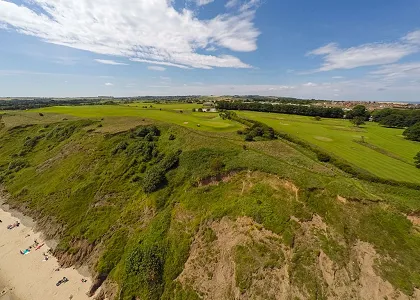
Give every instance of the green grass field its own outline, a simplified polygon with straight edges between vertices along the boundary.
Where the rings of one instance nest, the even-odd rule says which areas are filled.
[[[118,116],[131,117],[148,118],[160,121],[172,123],[190,128],[207,131],[235,131],[243,126],[233,121],[226,120],[222,120],[217,113],[208,113],[192,112],[192,109],[202,107],[202,105],[196,104],[187,104],[183,103],[177,104],[163,104],[135,103],[130,105],[120,105],[116,106],[112,105],[88,106],[61,106],[44,108],[32,111],[45,113],[58,114],[62,114],[79,117],[88,118],[116,117]],[[153,108],[143,108],[143,106],[148,106],[153,104]]]
[[[380,177],[402,181],[420,183],[420,170],[415,168],[413,158],[416,153],[420,151],[420,143],[418,143],[406,140],[402,135],[403,130],[399,129],[391,129],[382,127],[375,123],[368,123],[358,128],[351,125],[349,121],[337,119],[324,119],[317,121],[310,117],[269,113],[249,112],[240,112],[239,115],[243,117],[257,120],[267,124],[275,129],[295,136],[317,146],[337,156],[341,157],[349,162],[374,174]],[[366,143],[360,143],[362,140],[362,135]]]

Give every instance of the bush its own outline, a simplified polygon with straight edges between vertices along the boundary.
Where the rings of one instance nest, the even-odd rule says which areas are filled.
[[[152,133],[149,133],[145,136],[145,140],[148,141],[153,141],[154,139],[154,137]]]
[[[254,137],[250,134],[246,134],[248,135],[245,135],[245,141],[254,141]]]
[[[325,153],[317,153],[317,157],[320,162],[330,162],[331,158],[332,157]]]
[[[415,165],[416,167],[420,169],[420,152],[414,157]]]
[[[172,140],[170,141],[175,140],[176,136],[175,138],[175,135],[171,134],[169,136],[169,140]]]
[[[8,170],[16,172],[20,171],[20,170],[29,166],[29,164],[26,160],[22,160],[18,159],[19,160],[15,160],[9,163]]]
[[[126,273],[134,275],[140,280],[141,288],[144,292],[146,299],[159,299],[162,292],[163,276],[165,257],[165,251],[163,247],[156,243],[151,245],[143,242],[137,246],[128,258],[126,264]]]
[[[118,152],[126,150],[128,146],[127,142],[123,141],[124,142],[121,142],[113,149],[112,154],[113,155],[117,154]]]
[[[158,190],[164,184],[166,180],[165,175],[165,171],[161,166],[157,165],[152,167],[145,172],[145,175],[143,180],[143,184],[142,184],[144,192],[149,193],[151,193]]]
[[[166,156],[165,157],[161,162],[160,165],[161,166],[163,170],[167,171],[177,166],[179,161],[179,159],[180,151],[172,153],[171,153]]]

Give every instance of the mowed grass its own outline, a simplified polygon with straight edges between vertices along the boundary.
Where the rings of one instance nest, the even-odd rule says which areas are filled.
[[[249,112],[238,112],[243,117],[258,120],[278,130],[295,136],[319,147],[333,154],[342,158],[355,165],[383,178],[416,183],[420,183],[420,170],[415,167],[413,158],[420,150],[420,143],[409,141],[402,136],[403,130],[386,128],[382,127],[375,123],[368,123],[359,128],[352,126],[348,120],[334,119],[324,119],[317,121],[310,117],[269,113]],[[366,143],[365,145],[361,145],[362,135]]]
[[[206,131],[234,131],[244,127],[240,124],[229,120],[224,120],[219,117],[218,113],[212,113],[192,112],[192,109],[202,107],[201,105],[180,103],[181,104],[161,104],[140,103],[131,105],[104,105],[82,106],[64,106],[50,107],[33,110],[31,112],[41,112],[45,114],[49,113],[56,114],[61,114],[85,118],[91,118],[116,117],[120,116],[131,117],[147,118],[179,125],[189,128]],[[143,106],[149,107],[144,109]],[[152,105],[152,108],[148,106]]]

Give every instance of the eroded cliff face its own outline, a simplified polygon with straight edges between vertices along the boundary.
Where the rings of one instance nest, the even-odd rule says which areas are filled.
[[[242,217],[233,220],[226,218],[202,226],[195,237],[184,269],[177,279],[184,287],[193,289],[204,299],[308,299],[314,296],[314,292],[311,288],[316,287],[315,295],[322,298],[331,299],[420,299],[420,291],[416,289],[413,295],[409,296],[396,289],[390,283],[379,276],[375,266],[380,257],[371,244],[358,240],[352,247],[349,254],[350,261],[344,265],[339,265],[335,262],[322,250],[317,249],[317,233],[327,233],[328,227],[318,215],[314,215],[312,220],[302,222],[292,217],[300,227],[292,248],[285,246],[281,236],[265,229],[250,218]],[[317,276],[311,279],[316,282],[315,286],[308,285],[303,279],[306,275],[299,272],[306,272]],[[316,255],[312,257],[301,256],[301,250],[310,248],[315,251]]]

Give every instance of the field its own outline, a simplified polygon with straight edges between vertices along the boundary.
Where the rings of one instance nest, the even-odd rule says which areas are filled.
[[[314,118],[302,116],[252,112],[240,112],[239,115],[246,118],[254,119],[267,124],[275,129],[295,136],[319,147],[343,159],[380,177],[402,181],[420,183],[420,170],[415,168],[413,158],[420,149],[420,143],[409,141],[402,136],[403,129],[391,129],[382,127],[375,123],[368,123],[358,128],[351,125],[349,121],[336,119],[323,119],[317,122]]]
[[[202,107],[202,105],[194,104],[155,104],[140,103],[136,104],[115,106],[113,105],[87,106],[63,106],[43,108],[35,111],[45,113],[62,114],[79,117],[88,118],[116,117],[118,116],[131,117],[148,118],[164,122],[169,122],[189,128],[196,128],[205,131],[234,131],[242,127],[240,124],[227,120],[222,120],[217,113],[192,112],[192,109]],[[149,107],[144,109],[143,106]],[[152,105],[152,108],[148,106]]]

